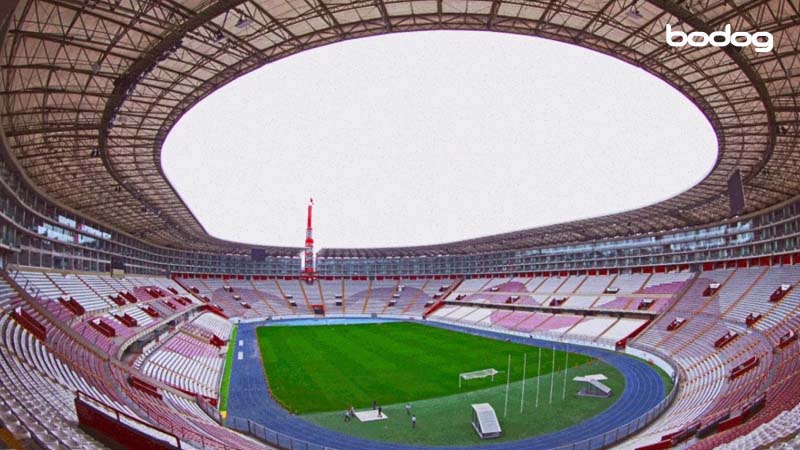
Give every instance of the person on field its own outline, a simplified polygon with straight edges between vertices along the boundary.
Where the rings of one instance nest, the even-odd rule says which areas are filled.
[[[410,415],[411,413],[411,404],[409,403],[408,402],[405,406],[405,408],[407,415]]]
[[[416,424],[417,420],[415,415],[414,414],[411,418],[411,420],[412,428],[416,428]]]

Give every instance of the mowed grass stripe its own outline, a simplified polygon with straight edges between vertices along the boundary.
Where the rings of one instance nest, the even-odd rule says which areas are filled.
[[[343,410],[352,404],[357,408],[370,406],[373,400],[383,405],[434,398],[496,386],[505,382],[505,372],[494,379],[471,380],[458,389],[458,373],[490,368],[505,371],[509,353],[513,360],[511,378],[515,382],[522,379],[522,355],[527,352],[529,364],[527,378],[536,376],[538,348],[410,323],[373,324],[293,327],[289,326],[258,327],[257,333],[270,388],[274,396],[289,410],[299,414]],[[553,366],[551,349],[542,349],[542,374],[549,373]],[[592,359],[581,355],[570,354],[569,365],[574,368]],[[564,370],[565,352],[556,352],[555,370]]]
[[[295,332],[283,332],[286,327],[275,333],[276,339],[271,347],[273,351],[265,350],[267,355],[274,354],[275,358],[266,356],[268,377],[274,395],[283,401],[290,409],[294,409],[292,403],[284,396],[299,391],[316,392],[316,401],[321,405],[335,404],[344,408],[343,404],[383,393],[386,389],[380,381],[395,368],[390,366],[391,357],[387,360],[388,348],[382,354],[377,347],[369,345],[350,345],[354,342],[369,342],[374,333],[362,329],[358,326],[338,326],[336,339],[331,339],[329,327],[303,327],[302,338],[297,337]],[[279,363],[271,366],[270,361]],[[369,383],[362,382],[370,379]]]
[[[229,338],[228,349],[226,357],[225,366],[221,383],[220,392],[220,411],[227,411],[228,391],[229,393],[230,380],[234,354],[236,351],[236,338],[238,330],[238,325],[234,325]]]
[[[569,369],[566,396],[562,397],[564,386],[564,371],[555,373],[553,402],[549,398],[551,374],[542,375],[540,382],[540,400],[537,407],[536,397],[537,379],[528,379],[526,383],[524,412],[520,412],[520,402],[522,398],[521,380],[510,385],[508,415],[504,416],[505,385],[501,384],[484,389],[442,397],[412,402],[412,410],[418,421],[416,429],[411,427],[409,416],[405,412],[403,403],[383,406],[389,420],[375,422],[343,421],[343,412],[337,411],[304,415],[305,420],[347,434],[369,439],[416,445],[470,445],[508,441],[542,435],[575,425],[603,411],[617,401],[626,384],[623,376],[614,367],[599,361]],[[471,406],[475,403],[490,403],[497,413],[504,435],[498,440],[481,441],[471,426]],[[602,373],[608,376],[606,383],[616,394],[606,399],[579,397],[574,393],[582,387],[571,379],[575,376]]]

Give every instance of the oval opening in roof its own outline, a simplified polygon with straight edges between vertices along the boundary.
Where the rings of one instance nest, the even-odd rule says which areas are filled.
[[[387,35],[344,42],[303,52],[275,62],[231,82],[197,104],[172,129],[162,150],[162,164],[169,180],[210,234],[221,238],[257,244],[303,246],[306,202],[311,195],[316,200],[315,235],[319,247],[376,247],[435,244],[621,212],[659,202],[691,188],[710,172],[718,155],[714,131],[700,111],[677,90],[644,71],[613,58],[578,47],[537,38],[488,32],[438,31]]]

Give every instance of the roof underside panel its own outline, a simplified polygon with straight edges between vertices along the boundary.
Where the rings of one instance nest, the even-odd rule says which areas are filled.
[[[696,104],[718,133],[719,159],[710,174],[695,187],[667,201],[631,212],[436,246],[383,249],[329,249],[324,256],[458,254],[540,246],[666,230],[714,222],[728,217],[727,179],[738,168],[745,182],[747,212],[755,211],[800,194],[800,154],[797,150],[800,118],[800,10],[791,0],[743,2],[704,1],[675,3],[662,0],[635,2],[597,0],[581,1],[434,1],[229,0],[225,1],[109,0],[86,3],[67,0],[18,0],[0,49],[0,110],[3,132],[22,171],[39,190],[54,201],[108,225],[158,245],[206,251],[239,251],[247,246],[210,237],[164,176],[160,163],[161,146],[170,129],[188,109],[221,86],[250,71],[297,52],[348,39],[394,32],[441,29],[502,31],[547,38],[589,48],[633,64],[668,82]],[[773,32],[775,45],[771,52],[755,52],[753,48],[684,47],[676,50],[664,44],[664,29],[668,23],[685,31],[714,31],[729,23],[734,30]],[[297,247],[268,247],[275,254],[297,254]]]

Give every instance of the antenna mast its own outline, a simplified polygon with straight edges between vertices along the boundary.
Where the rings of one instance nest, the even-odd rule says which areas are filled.
[[[307,210],[307,223],[304,256],[305,266],[303,271],[301,274],[301,278],[307,281],[308,283],[312,283],[316,276],[314,264],[314,246],[312,220],[312,211],[314,203],[313,198],[310,198]]]

